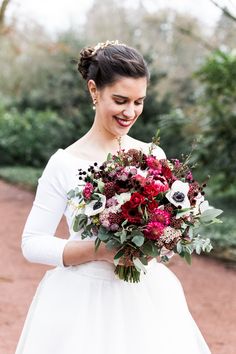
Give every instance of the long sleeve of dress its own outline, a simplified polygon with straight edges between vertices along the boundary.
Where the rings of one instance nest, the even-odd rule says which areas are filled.
[[[62,172],[63,170],[60,166],[60,162],[56,153],[49,160],[42,175],[38,181],[38,186],[32,208],[28,216],[23,232],[21,245],[23,254],[26,259],[31,262],[63,267],[63,252],[65,245],[68,241],[67,239],[62,239],[58,237],[54,236],[57,227],[65,210],[67,202],[65,176]]]

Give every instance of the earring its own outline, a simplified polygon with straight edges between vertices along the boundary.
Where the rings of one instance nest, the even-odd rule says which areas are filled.
[[[95,97],[93,100],[93,110],[96,110],[97,99]]]

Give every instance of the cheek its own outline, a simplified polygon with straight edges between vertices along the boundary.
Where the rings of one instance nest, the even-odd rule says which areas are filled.
[[[143,105],[141,106],[136,109],[136,113],[137,117],[140,116],[143,111],[143,107],[144,109]]]

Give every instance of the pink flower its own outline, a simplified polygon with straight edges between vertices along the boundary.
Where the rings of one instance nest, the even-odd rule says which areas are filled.
[[[90,199],[91,196],[94,189],[93,185],[89,182],[87,182],[84,187],[83,191],[83,195],[85,198],[86,199]]]
[[[153,240],[156,240],[160,238],[160,237],[163,233],[165,227],[162,223],[158,222],[149,222],[147,225],[145,231],[144,229],[144,234],[146,238]]]
[[[159,191],[162,192],[166,192],[169,188],[169,186],[167,180],[166,181],[165,177],[159,176],[158,179],[155,179],[155,185],[159,187]]]
[[[151,217],[151,221],[157,222],[163,224],[164,226],[168,226],[170,224],[171,214],[168,212],[163,210],[157,209],[155,209],[153,215]]]
[[[162,170],[162,165],[159,160],[158,160],[154,157],[153,156],[149,156],[146,160],[146,162],[149,168],[153,170],[155,170],[155,174],[160,174]]]

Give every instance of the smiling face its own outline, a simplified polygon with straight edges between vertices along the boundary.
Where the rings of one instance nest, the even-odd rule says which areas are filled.
[[[146,95],[147,83],[146,77],[137,78],[121,77],[113,85],[106,86],[102,89],[98,90],[93,80],[88,81],[88,85],[92,98],[96,98],[97,102],[96,107],[96,112],[95,121],[104,129],[111,134],[115,136],[121,136],[127,134],[132,125],[133,125],[143,111],[144,100]]]

